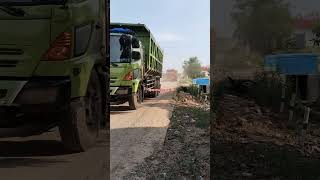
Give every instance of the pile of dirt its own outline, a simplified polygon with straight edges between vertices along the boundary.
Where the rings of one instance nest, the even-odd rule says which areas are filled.
[[[188,93],[184,92],[180,91],[182,92],[177,93],[176,97],[175,98],[176,102],[178,102],[182,105],[190,105],[194,106],[199,107],[207,111],[209,111],[210,107],[210,103],[208,97],[205,101],[203,97],[196,97]]]
[[[177,101],[184,104],[189,104],[189,103],[193,105],[199,105],[200,103],[198,99],[190,94],[185,92],[180,92],[176,95],[175,100]]]
[[[144,163],[136,167],[134,171],[125,178],[128,179],[176,179],[187,180],[189,179],[210,180],[210,141],[209,118],[209,111],[204,108],[205,106],[198,103],[191,95],[184,93],[179,93],[174,104],[174,108],[165,140],[164,145],[155,150],[151,156],[146,158]]]
[[[211,151],[211,156],[213,163],[213,178],[218,179],[315,179],[320,177],[320,172],[317,171],[320,164],[319,155],[320,140],[319,136],[315,135],[320,126],[315,122],[310,125],[309,134],[302,139],[294,129],[288,128],[287,118],[281,118],[273,113],[268,109],[257,106],[254,102],[240,97],[230,95],[226,95],[219,103],[220,115],[216,122],[215,122],[211,131],[211,143],[213,148]]]

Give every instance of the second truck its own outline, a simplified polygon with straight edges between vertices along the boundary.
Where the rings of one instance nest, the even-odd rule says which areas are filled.
[[[158,96],[161,87],[160,80],[162,74],[163,52],[150,31],[144,24],[135,24],[111,23],[110,27],[110,88],[111,104],[116,105],[128,102],[129,104],[129,109],[134,110],[139,108],[145,97],[154,97]]]

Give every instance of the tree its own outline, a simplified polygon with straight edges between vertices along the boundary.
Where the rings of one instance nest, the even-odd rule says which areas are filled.
[[[320,45],[320,23],[318,23],[313,27],[312,32],[314,33],[312,34],[316,37],[311,40],[312,41],[314,46],[317,47],[319,47]]]
[[[286,46],[285,42],[290,38],[293,29],[292,24],[291,16],[289,10],[289,4],[285,3],[284,0],[236,0],[235,7],[235,11],[231,12],[231,16],[236,26],[236,30],[233,35],[242,43],[249,46],[251,50],[255,51],[262,54],[266,54],[271,52],[275,49],[282,49]]]
[[[189,60],[184,61],[184,65],[183,66],[184,72],[188,77],[193,79],[196,78],[200,77],[202,76],[201,69],[201,64],[197,57],[190,57]]]

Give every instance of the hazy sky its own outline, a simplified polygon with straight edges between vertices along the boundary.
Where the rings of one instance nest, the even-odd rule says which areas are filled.
[[[222,37],[231,37],[235,27],[231,19],[230,14],[233,9],[233,7],[235,0],[212,0],[211,3],[211,9],[213,17],[212,16],[211,22],[215,28],[217,32],[217,36]],[[288,1],[291,7],[290,9],[292,13],[292,14],[303,13],[301,14],[309,13],[313,11],[320,12],[320,0],[286,0],[287,3]]]
[[[164,51],[164,70],[172,68],[182,70],[183,61],[192,56],[197,56],[203,65],[209,65],[210,61],[210,0],[163,0],[159,1],[149,0],[111,0],[111,22],[136,23],[142,23],[147,25]]]

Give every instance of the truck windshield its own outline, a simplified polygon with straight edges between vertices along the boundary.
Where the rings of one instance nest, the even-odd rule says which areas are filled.
[[[51,4],[53,5],[57,5],[66,4],[64,3],[68,0],[0,0],[0,6],[16,6],[33,5],[47,5]]]
[[[131,45],[130,43],[126,44],[120,44],[122,36],[111,36],[110,39],[110,62],[115,63],[130,63],[130,59]]]

